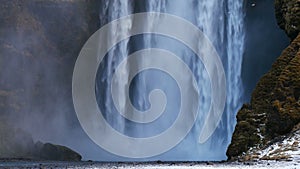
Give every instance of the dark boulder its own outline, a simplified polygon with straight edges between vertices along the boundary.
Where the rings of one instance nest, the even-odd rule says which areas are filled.
[[[2,119],[0,119],[0,159],[16,159],[39,160],[63,161],[80,161],[81,157],[78,153],[64,146],[56,145],[48,143],[44,143],[40,142],[34,143],[34,142],[30,134],[21,129],[14,127],[6,122]]]

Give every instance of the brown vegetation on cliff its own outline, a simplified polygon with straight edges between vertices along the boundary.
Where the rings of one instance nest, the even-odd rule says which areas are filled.
[[[280,27],[286,31],[288,35],[293,41],[282,53],[272,66],[271,70],[262,77],[253,91],[250,104],[245,104],[237,114],[237,124],[234,131],[231,144],[229,145],[226,155],[231,159],[235,159],[253,147],[260,148],[264,146],[274,138],[281,135],[289,133],[300,121],[300,36],[299,32],[300,28],[300,1],[296,0],[275,0],[276,16]]]

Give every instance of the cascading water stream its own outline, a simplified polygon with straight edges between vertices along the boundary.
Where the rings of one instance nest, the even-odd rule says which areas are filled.
[[[132,102],[133,106],[142,111],[149,109],[150,106],[148,96],[151,91],[158,88],[165,92],[168,103],[163,117],[151,125],[145,124],[136,124],[120,115],[114,106],[114,103],[111,97],[111,79],[121,61],[131,54],[142,49],[149,48],[159,48],[168,50],[175,54],[189,66],[197,80],[198,86],[200,93],[199,113],[195,124],[191,131],[182,142],[171,150],[156,157],[150,159],[170,160],[221,160],[226,159],[225,152],[230,141],[235,123],[235,116],[242,103],[241,65],[244,48],[244,21],[243,0],[192,0],[188,1],[178,0],[153,0],[141,1],[119,0],[105,0],[103,3],[100,15],[101,26],[111,21],[136,12],[160,12],[167,13],[181,17],[196,25],[208,38],[211,41],[222,60],[226,75],[227,99],[224,113],[216,131],[205,143],[201,144],[198,141],[201,130],[206,116],[211,103],[211,84],[206,71],[202,62],[196,58],[194,53],[183,44],[174,39],[159,35],[150,34],[138,35],[122,41],[117,46],[110,50],[99,67],[96,84],[96,91],[99,107],[103,110],[106,121],[117,131],[126,135],[137,138],[154,136],[162,132],[169,127],[176,118],[180,99],[180,94],[176,82],[165,73],[153,70],[140,72],[131,83],[128,78],[124,81],[120,82],[120,86],[126,84],[129,88],[130,101],[124,98],[125,102]],[[128,65],[131,66],[137,66],[142,65],[143,59],[141,59],[137,65]],[[128,68],[128,72],[124,72],[124,76],[130,75],[130,68]],[[110,37],[116,36],[118,32],[111,32]],[[155,26],[154,23],[147,24]],[[130,27],[124,29],[130,30]]]

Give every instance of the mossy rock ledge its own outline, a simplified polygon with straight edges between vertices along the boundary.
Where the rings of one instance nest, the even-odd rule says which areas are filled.
[[[244,158],[249,150],[257,149],[261,149],[270,144],[283,135],[289,134],[296,125],[300,123],[300,33],[300,1],[296,0],[275,0],[275,10],[277,20],[280,27],[285,30],[292,41],[290,45],[284,50],[279,58],[273,64],[271,70],[262,77],[257,84],[252,94],[251,100],[249,104],[244,104],[237,115],[237,124],[234,131],[231,144],[230,144],[226,153],[229,160],[239,160]]]

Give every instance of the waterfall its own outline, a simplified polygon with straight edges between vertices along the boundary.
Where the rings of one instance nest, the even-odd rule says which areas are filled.
[[[217,128],[213,134],[205,143],[198,143],[199,136],[204,124],[204,120],[211,105],[212,89],[208,74],[202,62],[196,57],[194,52],[182,43],[176,40],[165,36],[152,34],[136,35],[124,40],[119,43],[108,52],[100,64],[97,72],[96,83],[96,88],[97,102],[107,122],[117,131],[127,136],[137,138],[143,138],[157,135],[165,130],[172,125],[178,114],[178,110],[180,106],[180,92],[175,80],[170,77],[164,72],[156,70],[145,70],[140,72],[130,81],[131,67],[139,67],[147,61],[142,58],[137,61],[137,64],[128,64],[128,70],[124,74],[124,81],[116,83],[120,88],[124,85],[129,88],[129,100],[121,97],[122,105],[131,104],[139,111],[145,111],[151,107],[148,97],[150,92],[155,89],[160,89],[165,93],[167,101],[167,105],[161,117],[154,121],[148,124],[142,123],[136,123],[123,117],[115,106],[111,91],[112,78],[119,64],[129,55],[140,50],[150,48],[158,48],[167,50],[177,55],[180,59],[186,63],[195,76],[199,90],[199,112],[195,124],[188,135],[175,147],[163,154],[148,159],[153,160],[184,160],[188,161],[195,160],[222,160],[226,159],[225,153],[231,137],[235,124],[235,116],[242,103],[242,98],[243,90],[241,80],[241,71],[242,59],[244,48],[244,21],[243,0],[150,0],[144,1],[122,0],[103,0],[99,15],[102,26],[121,17],[138,12],[160,12],[175,15],[184,19],[192,23],[200,29],[207,37],[214,46],[222,61],[226,76],[226,95],[227,99],[223,115]],[[117,36],[118,32],[111,32],[108,37]],[[143,23],[155,27],[156,22],[154,18],[153,23]],[[128,28],[136,21],[132,20]],[[177,29],[171,27],[168,29]]]

